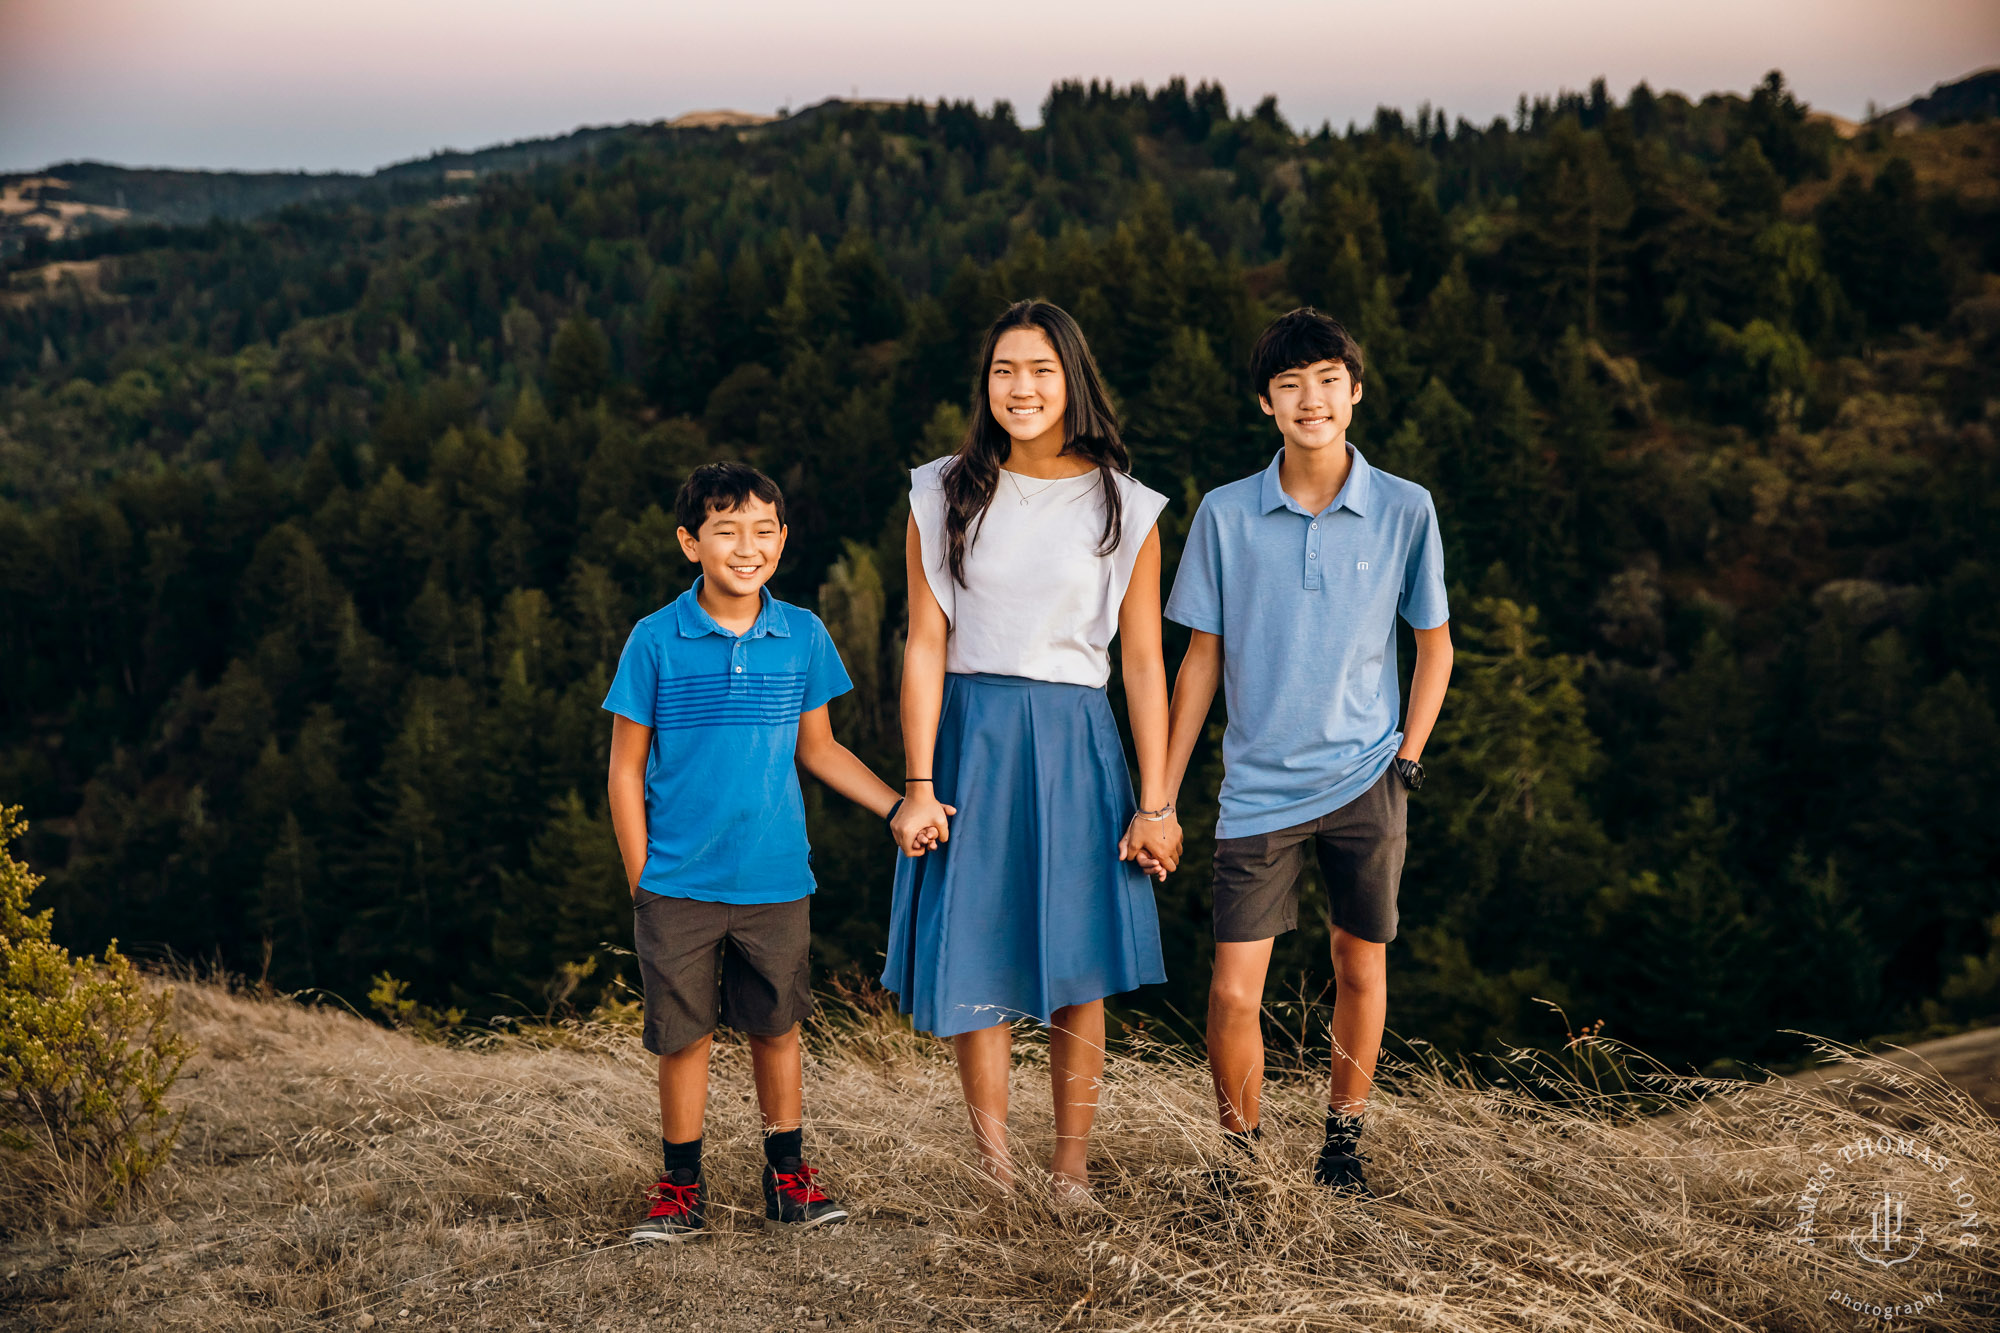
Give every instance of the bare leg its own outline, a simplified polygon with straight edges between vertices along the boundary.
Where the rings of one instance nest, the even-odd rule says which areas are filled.
[[[658,1078],[662,1137],[669,1142],[684,1143],[702,1137],[708,1087],[712,1036],[704,1035],[679,1051],[659,1057]]]
[[[1098,1103],[1105,1057],[1105,1019],[1102,999],[1056,1009],[1051,1018],[1050,1057],[1056,1143],[1050,1169],[1058,1183],[1086,1187],[1088,1140]]]
[[[1333,1058],[1329,1102],[1333,1109],[1358,1116],[1369,1093],[1382,1044],[1386,1015],[1386,945],[1360,939],[1336,926],[1333,931],[1332,956],[1336,981],[1336,999],[1331,1027]]]
[[[1222,1125],[1226,1130],[1244,1132],[1258,1125],[1264,1050],[1261,1029],[1262,997],[1274,939],[1257,941],[1217,943],[1209,998],[1207,1043]]]
[[[764,1130],[768,1133],[799,1128],[802,1123],[802,1050],[799,1029],[796,1024],[786,1033],[771,1037],[749,1036],[755,1087]]]
[[[1012,1166],[1008,1150],[1006,1122],[1008,1110],[1012,1028],[1002,1024],[955,1036],[953,1040],[960,1077],[983,1169],[1003,1188],[1012,1184]]]

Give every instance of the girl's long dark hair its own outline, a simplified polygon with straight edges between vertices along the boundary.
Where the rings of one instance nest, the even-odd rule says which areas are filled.
[[[1119,545],[1122,522],[1122,498],[1113,473],[1130,473],[1129,454],[1120,437],[1117,420],[1099,370],[1077,323],[1065,310],[1042,300],[1023,300],[1010,305],[988,330],[981,351],[972,391],[971,425],[956,454],[943,470],[941,481],[946,505],[947,563],[953,581],[965,586],[964,562],[980,520],[994,497],[1002,462],[1009,456],[1013,440],[995,418],[990,405],[988,382],[997,344],[1006,332],[1026,328],[1041,331],[1053,348],[1065,378],[1064,453],[1084,458],[1097,465],[1104,498],[1105,522],[1097,554],[1110,555]]]

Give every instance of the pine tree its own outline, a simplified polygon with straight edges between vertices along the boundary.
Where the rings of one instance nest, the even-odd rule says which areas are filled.
[[[1646,870],[1603,889],[1589,907],[1590,949],[1581,954],[1586,987],[1611,1035],[1669,1063],[1683,1066],[1706,1055],[1748,1060],[1768,1048],[1774,1037],[1767,1015],[1769,972],[1756,961],[1766,956],[1770,930],[1748,910],[1741,888],[1727,865],[1727,830],[1711,801],[1698,797],[1687,804],[1666,849],[1668,870]]]
[[[1620,297],[1626,248],[1622,234],[1634,208],[1630,188],[1599,134],[1583,131],[1571,120],[1559,120],[1522,187],[1522,230],[1516,245],[1517,260],[1534,285],[1543,318],[1553,326],[1577,322],[1586,337],[1596,338],[1603,307]]]
[[[1376,203],[1365,182],[1357,174],[1329,171],[1314,180],[1306,210],[1286,262],[1286,281],[1305,303],[1315,306],[1343,321],[1352,321],[1371,293],[1377,276],[1385,266],[1388,252]]]
[[[885,662],[884,623],[887,602],[886,591],[871,550],[850,540],[844,544],[844,556],[832,564],[818,597],[819,610],[855,688],[832,705],[839,736],[855,738],[847,742],[873,751],[883,736],[895,706],[893,688],[900,674],[892,663]]]
[[[611,376],[611,346],[601,327],[579,309],[558,329],[550,350],[548,368],[549,402],[558,416],[573,408],[591,404],[609,387]]]

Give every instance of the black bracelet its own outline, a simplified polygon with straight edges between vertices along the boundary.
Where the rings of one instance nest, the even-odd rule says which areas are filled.
[[[893,830],[893,820],[896,814],[904,802],[904,798],[898,798],[888,813],[884,816],[885,824]]]
[[[905,777],[906,786],[912,783],[933,783],[933,779],[928,777]]]

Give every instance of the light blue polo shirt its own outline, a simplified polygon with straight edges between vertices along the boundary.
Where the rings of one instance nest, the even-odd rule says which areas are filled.
[[[1282,449],[1266,470],[1205,495],[1194,518],[1164,616],[1223,639],[1226,727],[1218,838],[1242,837],[1293,827],[1342,807],[1368,790],[1391,763],[1401,742],[1395,620],[1398,613],[1416,629],[1436,628],[1449,618],[1435,506],[1425,488],[1371,467],[1350,442],[1351,473],[1326,511],[1309,515],[1279,484]]]
[[[702,580],[695,587],[634,626],[603,708],[653,729],[646,776],[648,856],[639,887],[666,896],[744,904],[793,901],[814,891],[795,751],[800,716],[853,688],[827,630],[813,613],[775,599],[764,589],[759,617],[741,637],[722,628],[697,602]]]

